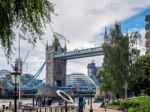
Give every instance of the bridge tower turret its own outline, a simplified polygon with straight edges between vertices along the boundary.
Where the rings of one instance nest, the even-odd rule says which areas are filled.
[[[105,28],[104,38],[104,42],[105,44],[108,43],[108,37],[107,32],[107,28]]]
[[[62,48],[60,44],[59,39],[55,37],[53,42],[52,45],[53,46],[51,46],[47,44],[46,49],[46,82],[48,85],[49,83],[51,87],[60,86],[58,87],[62,86],[65,86],[66,74],[66,60],[59,59],[55,59],[54,56],[57,53],[61,53],[66,51],[66,48]]]

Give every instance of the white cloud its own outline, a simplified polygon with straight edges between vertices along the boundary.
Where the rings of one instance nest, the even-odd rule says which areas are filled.
[[[57,15],[59,16],[54,16],[52,20],[53,20],[54,23],[52,25],[54,29],[54,31],[61,33],[68,38],[71,42],[68,46],[68,50],[72,50],[77,48],[81,49],[83,48],[94,47],[95,45],[100,46],[103,40],[101,39],[103,38],[98,35],[99,34],[104,31],[104,27],[108,26],[114,23],[116,20],[121,21],[126,19],[138,13],[144,9],[150,6],[150,1],[148,0],[110,0],[60,0],[56,0],[53,2],[57,5],[55,7]],[[27,42],[22,41],[21,50],[21,56],[24,58],[29,49],[31,50],[26,62],[29,66],[27,70],[25,66],[24,71],[31,73],[35,73],[40,66],[41,66],[44,61],[45,57],[45,49],[44,45],[39,42],[38,42],[36,46],[33,50],[31,45],[28,45]],[[88,63],[92,60],[96,60],[97,65],[100,65],[102,62],[102,58],[98,57],[94,57],[92,58],[88,58],[69,61],[68,62],[68,73],[75,72],[82,72],[86,74],[86,67]],[[7,62],[4,56],[2,49],[0,49],[0,69],[5,68],[10,69],[10,65],[7,65]],[[45,39],[49,42],[51,42],[52,36],[50,27],[48,27],[44,29],[46,34],[45,35]],[[12,56],[13,60],[18,56],[17,55]],[[15,51],[15,55],[18,52],[16,51]],[[43,74],[45,74],[44,71]]]
[[[105,27],[109,25],[114,23],[116,20],[121,21],[137,13],[143,9],[149,6],[150,6],[150,1],[145,0],[145,2],[142,1],[144,0],[133,0],[129,2],[130,1],[114,0],[116,1],[104,0],[106,1],[98,0],[72,0],[63,0],[61,1],[55,0],[56,6],[56,11],[59,15],[58,16],[54,18],[54,29],[62,33],[70,39],[72,43],[82,43],[83,41],[87,41],[92,40],[94,36],[100,32],[102,32],[104,28]],[[95,14],[94,12],[100,12]],[[82,44],[78,44],[79,47]]]
[[[69,60],[67,64],[68,66],[67,73],[69,74],[73,72],[83,73],[87,75],[87,64],[89,64],[93,59],[96,64],[96,66],[98,66],[102,64],[103,60],[103,56],[94,56],[96,57],[91,57],[79,59]]]
[[[145,37],[145,33],[146,33],[145,29],[143,29],[140,31],[141,37],[141,43],[138,44],[138,46],[141,52],[141,55],[144,55],[146,50],[145,45],[146,40]]]

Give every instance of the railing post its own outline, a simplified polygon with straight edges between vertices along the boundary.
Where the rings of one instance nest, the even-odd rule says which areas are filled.
[[[4,112],[5,110],[5,105],[2,105],[2,111]]]
[[[45,112],[46,112],[46,106],[45,108]]]
[[[33,103],[33,107],[34,107],[34,103],[35,101],[34,96],[32,99]]]

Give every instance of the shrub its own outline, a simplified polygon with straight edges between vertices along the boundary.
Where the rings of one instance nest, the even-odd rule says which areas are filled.
[[[115,101],[107,106],[111,105],[111,106],[115,105],[117,108],[117,106],[121,108],[128,108],[128,112],[150,112],[150,97],[138,97],[134,98],[126,100],[121,100]]]

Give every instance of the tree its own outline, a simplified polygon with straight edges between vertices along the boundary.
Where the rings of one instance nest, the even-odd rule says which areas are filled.
[[[150,55],[144,55],[146,56],[141,56],[136,62],[134,65],[135,67],[134,71],[135,71],[133,75],[132,74],[132,78],[130,82],[131,84],[131,88],[133,91],[135,95],[140,95],[141,91],[143,90],[145,94],[150,95]]]
[[[10,54],[11,55],[14,42],[15,38],[15,30],[18,29],[24,34],[26,34],[27,38],[30,43],[35,43],[37,39],[41,39],[41,35],[43,34],[42,27],[46,24],[51,22],[51,16],[52,12],[54,15],[54,8],[52,3],[48,0],[1,0],[0,3],[0,41],[1,45],[5,52],[7,58],[10,58]]]
[[[103,77],[102,83],[100,84],[100,88],[104,90],[111,91],[113,91],[112,92],[115,98],[117,96],[122,97],[125,95],[125,99],[127,96],[128,82],[129,82],[131,75],[132,67],[132,63],[135,63],[135,61],[137,58],[139,54],[139,52],[135,47],[136,43],[135,41],[140,37],[139,33],[135,32],[130,35],[131,36],[125,35],[125,36],[122,34],[120,26],[117,24],[115,24],[115,26],[110,33],[109,37],[111,37],[109,40],[109,42],[104,44],[103,47],[104,53],[103,72],[98,73],[98,77]],[[124,93],[125,90],[125,94]]]
[[[103,77],[103,78],[102,82],[100,86],[100,88],[106,90],[106,88],[107,86],[107,92],[108,90],[112,92],[114,97],[119,96],[121,96],[123,93],[123,89],[124,81],[125,77],[124,77],[127,71],[125,70],[127,69],[128,57],[128,38],[127,38],[121,34],[120,27],[118,24],[115,24],[114,30],[113,28],[109,35],[111,39],[112,40],[108,43],[104,44],[103,48],[104,52],[103,72],[103,74],[101,74],[101,73],[98,75]],[[102,85],[106,85],[103,88]]]

